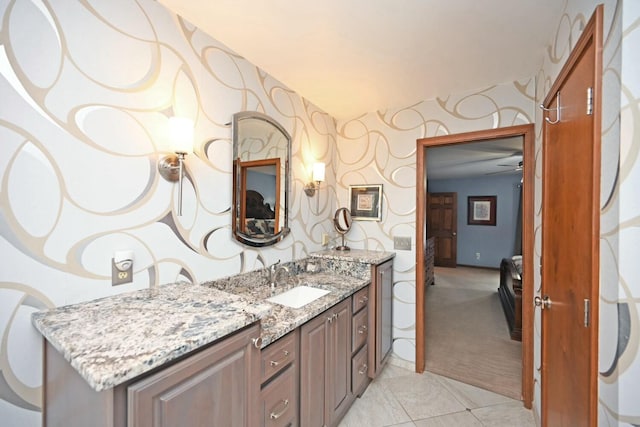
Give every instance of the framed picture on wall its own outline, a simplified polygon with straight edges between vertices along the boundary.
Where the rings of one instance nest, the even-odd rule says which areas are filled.
[[[382,185],[354,185],[349,187],[349,195],[351,216],[353,220],[366,220],[381,221]]]
[[[467,225],[485,225],[496,226],[496,212],[497,196],[468,196],[468,216]]]

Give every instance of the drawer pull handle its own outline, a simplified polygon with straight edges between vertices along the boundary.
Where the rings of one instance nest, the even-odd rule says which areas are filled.
[[[365,325],[363,325],[358,328],[358,333],[361,334],[365,334],[367,330],[367,326]]]
[[[364,304],[368,302],[368,298],[367,296],[364,296],[359,300],[359,304]]]
[[[360,375],[364,375],[367,371],[368,366],[366,365],[368,364],[363,364],[361,368],[358,372]]]
[[[286,399],[282,401],[281,400],[283,407],[279,412],[271,412],[270,416],[271,417],[269,418],[274,420],[279,418],[287,411],[289,403],[288,399]]]
[[[287,360],[289,355],[289,351],[285,350],[283,350],[284,356],[280,359],[277,361],[270,360],[270,366],[275,367],[279,366],[282,363]]]
[[[262,345],[263,341],[262,337],[257,337],[259,338],[253,338],[252,341],[253,344],[256,349],[260,349]]]

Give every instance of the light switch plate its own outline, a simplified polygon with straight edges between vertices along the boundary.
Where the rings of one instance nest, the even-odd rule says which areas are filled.
[[[394,249],[397,250],[411,250],[411,237],[402,237],[396,236],[398,237],[394,237]]]

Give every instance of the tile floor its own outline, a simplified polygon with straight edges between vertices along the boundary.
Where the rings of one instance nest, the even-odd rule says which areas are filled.
[[[402,367],[387,363],[381,375],[371,383],[361,398],[357,399],[338,427],[527,427],[535,427],[534,417],[532,411],[525,409],[521,402],[469,385],[427,372],[421,375]]]

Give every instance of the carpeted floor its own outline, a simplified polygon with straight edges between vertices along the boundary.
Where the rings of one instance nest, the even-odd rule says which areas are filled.
[[[516,399],[521,399],[521,372],[522,366],[521,343],[510,339],[508,328],[497,291],[499,283],[499,271],[466,267],[450,268],[435,267],[435,286],[429,286],[426,292],[426,370]]]

